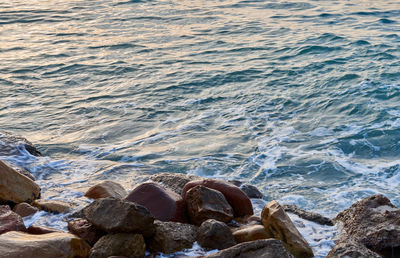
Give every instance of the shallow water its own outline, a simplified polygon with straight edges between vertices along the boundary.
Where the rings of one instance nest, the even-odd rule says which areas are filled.
[[[129,189],[149,175],[161,172],[175,172],[227,179],[237,179],[256,185],[264,193],[266,201],[276,199],[283,203],[294,203],[302,208],[318,212],[331,217],[360,199],[375,193],[383,193],[400,206],[400,108],[398,104],[400,99],[400,4],[395,1],[311,1],[258,0],[254,1],[87,1],[79,0],[57,1],[31,0],[27,1],[0,1],[0,130],[21,134],[33,142],[45,156],[37,159],[23,151],[19,155],[3,158],[26,168],[34,174],[42,188],[42,198],[72,201],[81,206],[88,201],[81,196],[88,187],[104,179],[115,180]],[[52,225],[57,223],[44,214],[37,223]]]

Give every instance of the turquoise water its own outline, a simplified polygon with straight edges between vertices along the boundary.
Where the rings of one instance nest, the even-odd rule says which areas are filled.
[[[26,1],[0,1],[0,130],[23,135],[33,142],[43,154],[44,158],[35,158],[23,152],[18,156],[3,158],[28,168],[35,176],[42,188],[43,198],[73,201],[80,205],[86,202],[81,196],[90,185],[105,179],[113,179],[129,189],[152,173],[175,172],[227,179],[235,178],[255,185],[264,193],[266,201],[276,199],[283,203],[294,203],[305,209],[316,211],[331,217],[357,200],[375,193],[384,193],[399,207],[400,203],[400,34],[400,3],[393,1],[354,0],[350,1],[283,1],[279,0],[235,1],[102,1],[65,0],[61,1],[30,0]]]

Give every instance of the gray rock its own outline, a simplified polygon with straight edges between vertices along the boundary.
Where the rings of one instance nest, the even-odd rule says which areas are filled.
[[[240,189],[250,198],[262,199],[263,197],[263,195],[255,186],[247,184],[244,184],[240,186]]]
[[[255,258],[294,258],[285,248],[280,240],[274,239],[268,239],[266,240],[260,240],[249,242],[242,243],[208,256],[206,257],[221,258]]]
[[[353,240],[347,239],[346,241],[342,242],[338,242],[334,247],[328,254],[326,258],[383,258],[380,255],[366,248],[364,245]]]
[[[116,233],[112,234],[109,234],[99,239],[93,247],[90,252],[89,258],[105,258],[111,256],[124,256],[130,258],[144,257],[145,253],[145,242],[143,236],[139,234],[125,233]]]
[[[306,211],[299,208],[295,205],[282,205],[282,206],[286,212],[295,214],[304,219],[310,221],[323,225],[333,226],[334,224],[332,220],[317,213]]]
[[[31,155],[36,156],[41,156],[41,154],[36,148],[33,144],[23,137],[9,133],[10,132],[1,132],[0,135],[0,155],[3,156],[9,156],[18,154],[18,149],[22,147],[24,147]]]
[[[236,244],[235,240],[229,227],[224,223],[213,219],[209,219],[202,223],[197,232],[198,244],[204,248],[215,249],[223,249],[228,248]]]
[[[190,181],[195,180],[201,179],[201,177],[193,175],[189,175],[177,173],[159,173],[161,174],[156,174],[151,176],[150,179],[155,182],[159,183],[164,186],[176,193],[180,195],[181,195],[183,187]]]

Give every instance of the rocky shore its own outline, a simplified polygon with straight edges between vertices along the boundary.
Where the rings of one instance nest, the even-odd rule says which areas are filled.
[[[254,215],[251,198],[263,198],[262,194],[256,187],[239,182],[210,179],[176,173],[162,173],[151,176],[147,182],[141,183],[129,191],[115,181],[105,181],[94,185],[87,190],[84,196],[94,201],[68,216],[68,232],[50,228],[37,226],[26,227],[22,218],[43,210],[52,213],[71,213],[72,205],[64,202],[40,199],[40,186],[35,183],[34,178],[28,171],[12,166],[0,159],[0,253],[2,257],[145,257],[155,257],[160,254],[171,254],[190,248],[196,243],[206,250],[213,250],[206,257],[314,257],[313,250],[287,214],[295,214],[304,219],[323,225],[337,225],[341,230],[336,244],[326,257],[400,257],[400,209],[396,208],[384,195],[374,195],[357,202],[331,220],[319,214],[303,210],[293,205],[282,205],[275,201],[267,203],[259,216]],[[9,134],[1,134],[0,141],[22,144],[31,155],[42,155],[27,139]],[[0,147],[0,154],[5,155],[14,153],[10,143]]]

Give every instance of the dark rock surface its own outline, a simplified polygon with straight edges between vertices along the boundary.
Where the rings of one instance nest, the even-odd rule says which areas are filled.
[[[103,236],[93,247],[90,252],[89,258],[104,258],[112,256],[124,256],[128,258],[135,258],[144,257],[145,253],[145,242],[143,236],[139,234],[125,233],[115,233]]]
[[[295,214],[304,219],[310,221],[323,225],[333,226],[334,224],[332,220],[317,213],[306,211],[299,208],[295,205],[282,205],[283,209],[287,212]]]
[[[201,185],[197,185],[189,190],[186,194],[187,213],[191,222],[196,225],[199,225],[208,219],[215,219],[224,222],[230,222],[233,218],[233,211],[231,207],[226,200],[223,194],[218,191],[205,187]]]
[[[57,229],[45,227],[43,226],[39,226],[31,225],[26,231],[27,233],[37,235],[53,233],[62,233],[63,231]]]
[[[24,147],[31,155],[36,156],[41,156],[41,154],[36,148],[33,144],[26,139],[24,137],[12,134],[8,132],[0,132],[0,155],[3,156],[17,155],[18,153],[18,149],[21,149],[21,147]]]
[[[190,175],[178,173],[161,173],[153,175],[150,178],[151,180],[160,184],[178,194],[181,195],[183,187],[190,181],[202,179],[201,177],[193,175]]]
[[[9,231],[26,231],[26,228],[21,217],[16,213],[12,211],[8,205],[0,205],[0,234],[2,234]]]
[[[382,256],[372,251],[367,248],[362,244],[355,241],[347,238],[346,240],[342,242],[338,242],[334,247],[328,254],[325,258],[382,258]]]
[[[145,207],[129,202],[113,198],[106,198],[102,199],[97,199],[87,207],[85,207],[83,213],[88,221],[98,228],[109,233],[120,232],[134,232],[142,234],[146,237],[151,236],[154,232],[154,218]]]
[[[268,239],[266,240],[260,240],[249,242],[242,243],[208,256],[206,257],[221,258],[281,258],[294,258],[285,248],[281,241],[276,239]]]
[[[72,233],[78,236],[83,239],[87,242],[92,246],[103,236],[107,233],[97,228],[92,224],[85,219],[78,218],[68,222],[68,230]]]
[[[213,219],[209,219],[202,223],[197,232],[197,240],[200,246],[204,248],[215,249],[223,249],[228,248],[236,244],[235,240],[229,227],[224,223]]]

